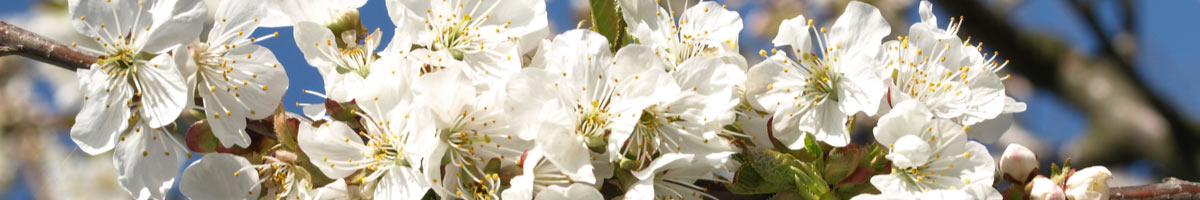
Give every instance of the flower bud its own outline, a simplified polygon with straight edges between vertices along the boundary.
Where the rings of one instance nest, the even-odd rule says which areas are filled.
[[[1073,199],[1109,199],[1109,188],[1107,182],[1112,176],[1111,172],[1106,167],[1100,166],[1092,166],[1076,172],[1067,179],[1065,193]]]
[[[1024,146],[1017,144],[1010,144],[1004,152],[999,161],[999,169],[1002,174],[1004,179],[1014,183],[1021,184],[1025,183],[1038,173],[1038,168],[1039,162],[1036,154]]]
[[[1032,179],[1026,190],[1029,191],[1029,199],[1034,200],[1066,200],[1065,195],[1063,190],[1060,186],[1056,185],[1053,181],[1043,176],[1038,176]]]

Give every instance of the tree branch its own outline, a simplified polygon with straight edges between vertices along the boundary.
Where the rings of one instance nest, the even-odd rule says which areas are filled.
[[[58,66],[69,70],[88,69],[90,65],[96,63],[99,55],[70,46],[61,44],[45,37],[28,31],[6,22],[0,21],[0,56],[18,55]]]
[[[1110,199],[1189,199],[1200,198],[1200,183],[1181,180],[1173,177],[1165,178],[1161,183],[1140,186],[1116,187],[1110,189]]]

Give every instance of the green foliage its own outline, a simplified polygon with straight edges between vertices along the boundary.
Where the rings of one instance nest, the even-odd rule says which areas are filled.
[[[591,30],[595,31],[609,39],[611,51],[615,52],[622,47],[632,42],[632,37],[628,35],[625,23],[620,9],[617,5],[615,0],[590,0],[591,16],[592,25]]]

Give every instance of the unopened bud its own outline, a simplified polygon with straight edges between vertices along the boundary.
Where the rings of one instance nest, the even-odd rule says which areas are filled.
[[[1029,193],[1030,200],[1064,200],[1066,199],[1062,188],[1056,184],[1051,180],[1043,176],[1038,176],[1035,178],[1033,178],[1029,185],[1026,186],[1026,190],[1030,192]]]
[[[1065,186],[1066,188],[1065,193],[1073,199],[1109,199],[1109,188],[1107,181],[1112,178],[1112,174],[1106,167],[1100,166],[1093,166],[1078,171],[1069,177]]]
[[[1000,172],[1003,174],[1003,178],[1011,182],[1019,184],[1025,183],[1030,180],[1033,176],[1037,175],[1039,170],[1038,168],[1039,162],[1036,154],[1029,149],[1019,144],[1010,144],[1004,152],[998,163]]]

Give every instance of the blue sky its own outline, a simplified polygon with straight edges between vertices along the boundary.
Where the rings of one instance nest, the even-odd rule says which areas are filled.
[[[1140,52],[1136,70],[1155,90],[1193,119],[1200,118],[1200,80],[1192,76],[1200,70],[1200,56],[1196,56],[1196,48],[1200,46],[1200,27],[1194,20],[1200,18],[1200,1],[1176,0],[1172,1],[1136,1],[1140,17],[1138,21]],[[1051,0],[1031,0],[1016,8],[1008,17],[1027,30],[1034,30],[1054,35],[1065,40],[1075,47],[1093,55],[1099,52],[1097,44],[1082,22],[1065,1]],[[1050,145],[1057,147],[1077,137],[1088,126],[1085,117],[1059,97],[1044,90],[1038,90],[1027,100],[1030,110],[1019,115],[1020,123],[1041,136],[1045,136]],[[259,42],[272,50],[287,70],[291,85],[282,102],[290,112],[300,112],[295,103],[311,103],[323,101],[320,97],[302,93],[303,89],[323,92],[322,81],[317,71],[306,63],[291,37],[291,27],[260,29],[253,35],[264,35],[278,31],[282,36]],[[364,24],[370,29],[378,28],[384,35],[382,45],[391,39],[393,29],[383,0],[370,0],[366,6],[360,8]],[[564,31],[561,27],[572,28],[578,23],[568,0],[549,0],[548,7],[550,20],[555,34]],[[1102,23],[1111,28],[1116,27],[1117,6],[1114,0],[1097,0]],[[0,6],[0,16],[20,15],[29,12],[32,0],[5,0],[5,6]],[[770,49],[769,39],[755,38],[743,32],[742,49]],[[15,188],[10,188],[9,199],[22,199],[29,198],[26,187],[20,184]],[[973,24],[968,20],[966,26],[986,26],[986,24]],[[738,10],[744,13],[754,10]],[[757,9],[754,5],[746,9]],[[909,16],[916,16],[915,10]],[[989,43],[1003,41],[985,41]],[[949,15],[938,15],[945,18]]]

